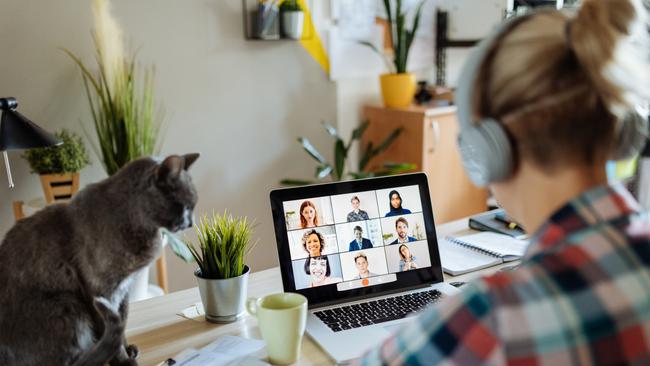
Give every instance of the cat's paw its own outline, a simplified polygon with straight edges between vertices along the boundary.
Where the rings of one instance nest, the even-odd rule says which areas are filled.
[[[131,344],[126,347],[127,356],[128,355],[130,359],[135,359],[137,358],[139,354],[139,350],[137,346],[135,344]]]

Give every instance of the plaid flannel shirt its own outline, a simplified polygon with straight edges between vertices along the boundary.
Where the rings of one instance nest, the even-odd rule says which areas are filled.
[[[460,294],[446,299],[425,312],[385,342],[382,346],[368,352],[360,362],[364,365],[388,364],[429,365],[550,365],[619,365],[623,364],[650,365],[650,221],[630,194],[620,184],[596,188],[583,194],[556,212],[532,238],[519,269],[485,277],[464,286]]]

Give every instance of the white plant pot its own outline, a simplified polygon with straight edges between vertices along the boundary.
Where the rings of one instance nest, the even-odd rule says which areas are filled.
[[[304,20],[304,11],[286,11],[282,13],[282,27],[283,35],[288,38],[297,40],[301,39],[302,35]]]
[[[160,287],[149,284],[149,278],[150,266],[147,266],[133,274],[133,280],[129,292],[129,302],[139,301],[165,294]],[[161,242],[161,254],[167,243],[167,236],[162,235]]]
[[[133,302],[142,300],[146,299],[150,297],[148,292],[149,284],[149,266],[146,266],[134,274],[134,278],[133,282],[129,291],[129,302]]]

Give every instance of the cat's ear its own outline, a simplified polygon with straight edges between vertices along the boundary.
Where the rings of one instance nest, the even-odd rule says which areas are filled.
[[[164,160],[159,166],[157,172],[157,178],[159,182],[169,182],[179,177],[181,172],[184,168],[184,161],[183,157],[176,155],[171,155]]]
[[[183,155],[184,163],[184,169],[187,170],[188,170],[191,165],[199,158],[200,154],[198,153],[189,153],[191,154],[187,154]]]

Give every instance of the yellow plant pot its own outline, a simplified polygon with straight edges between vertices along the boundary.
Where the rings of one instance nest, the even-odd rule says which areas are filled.
[[[412,103],[416,90],[416,78],[414,73],[401,73],[399,74],[384,74],[380,76],[381,91],[384,103],[385,106],[394,108],[407,107]]]

